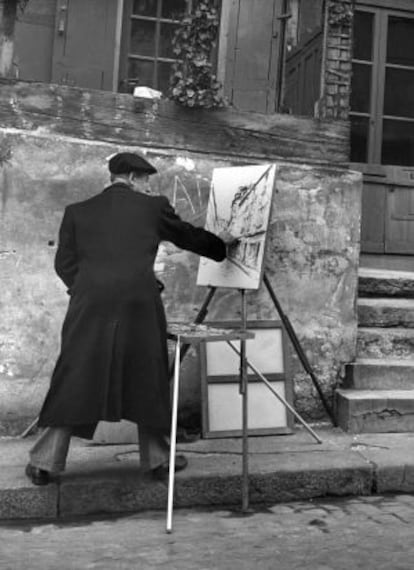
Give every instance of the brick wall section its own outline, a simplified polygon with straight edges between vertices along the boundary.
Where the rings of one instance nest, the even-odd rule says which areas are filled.
[[[352,48],[353,0],[328,0],[326,6],[327,11],[325,21],[326,29],[325,33],[323,71],[323,88],[319,114],[321,118],[347,120],[349,115],[352,72]]]

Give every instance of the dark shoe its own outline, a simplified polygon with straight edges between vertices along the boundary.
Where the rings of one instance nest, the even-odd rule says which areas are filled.
[[[158,467],[152,470],[152,475],[154,479],[162,480],[169,476],[169,463],[170,462],[166,461]],[[188,464],[187,458],[183,455],[176,455],[175,462],[175,472],[180,471],[186,468]]]
[[[30,463],[26,465],[25,473],[34,485],[47,485],[50,481],[50,475],[49,471],[43,470],[33,466]]]

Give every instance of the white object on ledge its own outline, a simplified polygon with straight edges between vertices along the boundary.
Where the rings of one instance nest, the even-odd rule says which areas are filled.
[[[162,92],[159,91],[148,87],[143,86],[141,87],[135,87],[133,92],[133,96],[139,98],[156,99],[160,99],[162,96]]]

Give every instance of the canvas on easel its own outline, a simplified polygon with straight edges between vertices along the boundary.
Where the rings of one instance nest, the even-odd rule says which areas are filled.
[[[225,261],[218,263],[205,258],[200,259],[197,281],[197,285],[243,289],[258,289],[261,283],[267,231],[269,223],[276,168],[275,164],[266,164],[214,169],[207,211],[205,229],[219,235],[224,229],[239,241]]]

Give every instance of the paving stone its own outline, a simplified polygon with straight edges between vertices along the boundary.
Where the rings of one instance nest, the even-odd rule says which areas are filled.
[[[83,569],[106,570],[110,569],[137,570],[157,569],[174,570],[235,570],[274,570],[348,570],[353,567],[380,570],[407,570],[411,568],[414,552],[412,537],[412,525],[414,521],[414,505],[407,494],[394,498],[394,511],[390,513],[387,497],[376,496],[375,517],[366,506],[372,507],[364,498],[319,500],[301,501],[283,506],[273,505],[267,510],[254,510],[245,516],[234,510],[180,510],[174,514],[172,534],[165,534],[164,514],[151,512],[108,520],[80,520],[73,523],[0,527],[0,567],[5,570],[76,570]],[[402,510],[406,513],[405,520],[397,516]],[[332,514],[327,511],[334,506]]]
[[[57,514],[58,494],[58,488],[57,484],[51,484],[42,487],[38,486],[33,486],[25,476],[22,469],[13,467],[2,467],[0,474],[0,520],[15,519],[25,519],[38,518],[42,519],[51,518],[56,518]]]

